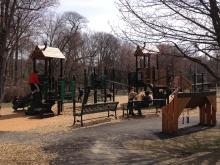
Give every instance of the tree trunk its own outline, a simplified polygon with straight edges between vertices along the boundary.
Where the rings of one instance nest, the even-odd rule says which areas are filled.
[[[6,33],[0,33],[0,37],[2,37],[0,44],[0,100],[3,101],[4,92],[5,82],[5,77],[6,61],[6,57],[7,53],[6,48]]]
[[[19,74],[18,69],[18,41],[16,41],[16,46],[15,55],[14,68],[14,85],[16,85],[18,80],[18,72]]]
[[[2,102],[4,94],[5,79],[5,61],[3,57],[1,56],[5,53],[1,53],[0,60],[0,99]]]

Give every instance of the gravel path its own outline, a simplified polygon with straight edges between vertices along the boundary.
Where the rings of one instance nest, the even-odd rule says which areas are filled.
[[[30,152],[30,157],[32,152],[37,153],[34,159],[30,160],[27,158],[21,161],[16,160],[18,164],[55,164],[59,165],[64,164],[92,164],[96,165],[103,164],[139,164],[137,165],[146,164],[163,164],[168,161],[169,165],[169,159],[173,156],[171,155],[162,158],[154,157],[154,155],[139,154],[132,149],[126,147],[126,142],[133,140],[144,140],[148,139],[151,140],[168,138],[164,135],[160,134],[161,130],[161,117],[156,117],[152,118],[147,118],[127,119],[117,123],[110,123],[99,125],[92,127],[82,128],[78,129],[68,128],[68,130],[43,134],[28,131],[20,132],[0,132],[0,144],[19,144],[18,148],[23,151],[24,145],[28,145],[33,146],[34,150],[27,150],[24,152]],[[13,161],[8,161],[0,156],[0,164],[13,164]],[[191,117],[189,126],[198,123],[198,117]],[[184,126],[179,123],[180,128]],[[218,120],[220,117],[218,114]]]

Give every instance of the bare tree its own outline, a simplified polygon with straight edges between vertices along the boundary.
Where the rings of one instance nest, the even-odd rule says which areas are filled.
[[[73,71],[77,68],[77,64],[83,57],[82,58],[82,53],[80,52],[81,48],[82,47],[84,42],[82,38],[82,35],[81,30],[85,27],[86,27],[87,22],[88,22],[86,18],[76,12],[66,12],[61,15],[62,16],[51,13],[50,15],[45,16],[41,23],[42,27],[42,38],[48,42],[49,46],[57,47],[58,48],[65,54],[66,58],[65,64],[64,67],[64,72],[67,78],[68,78],[72,77]]]
[[[10,44],[12,40],[13,33],[17,32],[16,39],[16,43],[18,43],[18,38],[19,38],[18,31],[21,20],[21,18],[17,15],[20,11],[20,13],[29,11],[42,12],[47,8],[50,6],[54,5],[56,2],[56,0],[41,0],[37,1],[33,0],[1,0],[0,3],[0,55],[0,98],[2,98],[4,92],[5,76],[5,75],[7,60],[11,57],[9,52],[14,48]],[[18,44],[16,44],[17,46],[18,48]],[[28,16],[30,15],[25,15]]]
[[[114,36],[113,35],[108,33],[99,32],[94,34],[91,37],[93,41],[92,46],[92,47],[96,48],[96,57],[95,61],[97,66],[100,67],[107,66],[105,67],[111,68],[109,67],[114,67],[115,63],[115,60],[116,62],[118,57],[119,51],[120,43],[119,39],[118,39]]]
[[[206,56],[210,59],[217,61],[219,61],[219,59],[215,57],[214,51],[219,50],[220,44],[220,12],[219,8],[220,2],[217,0],[118,0],[118,7],[123,19],[125,23],[124,26],[128,28],[123,28],[122,31],[123,35],[130,40],[138,44],[143,43],[151,43],[156,44],[165,42],[168,43],[172,43],[177,49],[181,53],[180,56],[188,59],[199,64],[205,68],[216,80],[220,80],[220,78],[213,70],[213,69],[201,60],[195,57],[200,56]]]

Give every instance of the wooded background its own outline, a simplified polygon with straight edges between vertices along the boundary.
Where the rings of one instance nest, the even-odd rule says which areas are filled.
[[[215,0],[184,1],[180,0],[177,1],[173,0],[168,1],[162,0],[117,0],[117,6],[121,14],[121,27],[113,27],[114,35],[102,32],[87,32],[86,27],[89,20],[79,13],[72,11],[66,12],[62,14],[58,14],[54,11],[59,4],[58,0],[0,0],[0,98],[9,101],[13,95],[23,95],[28,91],[27,82],[27,78],[32,69],[32,62],[29,57],[36,45],[42,45],[46,42],[48,46],[59,48],[66,57],[64,71],[66,78],[76,75],[80,78],[82,74],[83,69],[94,66],[101,67],[113,68],[124,71],[130,71],[134,70],[135,62],[133,54],[137,45],[144,45],[144,43],[150,43],[156,45],[160,51],[160,65],[165,68],[170,64],[175,72],[181,72],[190,79],[193,72],[204,72],[209,80],[219,80],[219,60],[220,32],[219,1]]]

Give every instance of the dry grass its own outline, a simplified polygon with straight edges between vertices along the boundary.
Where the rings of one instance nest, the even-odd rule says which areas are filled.
[[[196,159],[201,156],[203,157],[213,152],[219,152],[220,148],[220,128],[218,127],[219,128],[214,128],[205,130],[203,131],[192,133],[187,135],[170,138],[166,139],[148,140],[134,140],[128,141],[123,144],[124,147],[132,153],[150,157],[153,159],[157,159],[161,164],[170,164],[183,161],[185,160]]]
[[[42,150],[40,146],[35,144],[35,145],[16,144],[0,144],[1,151],[0,158],[0,164],[11,164],[9,165],[18,164],[49,164],[50,160],[54,159],[57,156],[55,155],[50,153],[46,153]]]

